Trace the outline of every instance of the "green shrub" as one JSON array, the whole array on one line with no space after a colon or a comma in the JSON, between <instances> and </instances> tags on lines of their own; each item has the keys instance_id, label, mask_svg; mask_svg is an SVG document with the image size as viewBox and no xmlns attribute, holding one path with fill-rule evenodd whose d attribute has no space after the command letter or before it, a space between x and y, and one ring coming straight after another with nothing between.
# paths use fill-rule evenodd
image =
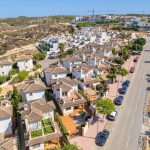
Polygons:
<instances>
[{"instance_id":1,"label":"green shrub","mask_svg":"<svg viewBox=\"0 0 150 150\"><path fill-rule=\"evenodd\" d=\"M124 63L124 59L121 57L115 57L114 59L115 63L118 63L116 64L122 65Z\"/></svg>"},{"instance_id":2,"label":"green shrub","mask_svg":"<svg viewBox=\"0 0 150 150\"><path fill-rule=\"evenodd\" d=\"M38 52L40 53L35 54L34 57L36 60L44 60L46 58L46 54L42 53Z\"/></svg>"},{"instance_id":3,"label":"green shrub","mask_svg":"<svg viewBox=\"0 0 150 150\"><path fill-rule=\"evenodd\" d=\"M0 89L0 93L1 95L2 90L1 86Z\"/></svg>"}]
</instances>

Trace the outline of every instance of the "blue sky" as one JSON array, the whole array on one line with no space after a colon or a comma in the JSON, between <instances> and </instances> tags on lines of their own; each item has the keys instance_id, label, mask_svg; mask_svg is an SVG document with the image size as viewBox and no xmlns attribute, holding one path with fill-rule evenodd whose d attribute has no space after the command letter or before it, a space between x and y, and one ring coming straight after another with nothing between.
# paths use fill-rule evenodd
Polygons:
<instances>
[{"instance_id":1,"label":"blue sky","mask_svg":"<svg viewBox=\"0 0 150 150\"><path fill-rule=\"evenodd\" d=\"M95 13L98 14L119 13L150 13L150 0L0 0L0 17L6 17L27 16L38 16L59 15L90 15L89 10L95 9Z\"/></svg>"}]
</instances>

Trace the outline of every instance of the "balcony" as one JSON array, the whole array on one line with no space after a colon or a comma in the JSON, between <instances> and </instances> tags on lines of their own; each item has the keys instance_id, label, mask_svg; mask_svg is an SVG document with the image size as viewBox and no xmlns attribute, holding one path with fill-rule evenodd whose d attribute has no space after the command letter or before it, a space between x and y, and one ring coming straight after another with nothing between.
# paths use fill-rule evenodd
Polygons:
<instances>
[{"instance_id":1,"label":"balcony","mask_svg":"<svg viewBox=\"0 0 150 150\"><path fill-rule=\"evenodd\" d=\"M31 138L33 138L38 137L43 135L42 130L43 129L40 129L32 131L29 133L31 134Z\"/></svg>"},{"instance_id":2,"label":"balcony","mask_svg":"<svg viewBox=\"0 0 150 150\"><path fill-rule=\"evenodd\" d=\"M50 119L45 119L41 121L42 127L43 128L37 129L30 131L30 134L31 138L34 138L42 136L56 132L55 131L55 130L52 124Z\"/></svg>"},{"instance_id":3,"label":"balcony","mask_svg":"<svg viewBox=\"0 0 150 150\"><path fill-rule=\"evenodd\" d=\"M47 134L55 132L54 131L54 129L50 120L51 119L44 119L46 120L42 120L42 124L44 132L44 134Z\"/></svg>"}]
</instances>

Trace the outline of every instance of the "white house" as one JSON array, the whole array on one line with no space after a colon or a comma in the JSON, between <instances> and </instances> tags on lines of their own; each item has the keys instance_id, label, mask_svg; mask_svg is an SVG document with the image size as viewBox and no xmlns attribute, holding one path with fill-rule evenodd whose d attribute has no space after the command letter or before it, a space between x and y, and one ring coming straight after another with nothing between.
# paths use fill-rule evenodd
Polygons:
<instances>
[{"instance_id":1,"label":"white house","mask_svg":"<svg viewBox=\"0 0 150 150\"><path fill-rule=\"evenodd\" d=\"M82 58L76 55L72 55L74 56L69 56L64 59L63 62L63 66L69 70L71 72L72 72L72 68L76 65L80 65L82 62Z\"/></svg>"},{"instance_id":2,"label":"white house","mask_svg":"<svg viewBox=\"0 0 150 150\"><path fill-rule=\"evenodd\" d=\"M41 81L37 81L33 80L35 81L29 81L25 83L18 86L19 91L20 90L22 97L24 101L30 102L43 98L45 98L45 91L46 87L45 87L44 83L40 82Z\"/></svg>"},{"instance_id":3,"label":"white house","mask_svg":"<svg viewBox=\"0 0 150 150\"><path fill-rule=\"evenodd\" d=\"M94 54L94 51L91 49L87 48L84 48L80 49L76 51L76 55L82 58L83 62L85 62L87 58Z\"/></svg>"},{"instance_id":4,"label":"white house","mask_svg":"<svg viewBox=\"0 0 150 150\"><path fill-rule=\"evenodd\" d=\"M80 79L79 85L80 89L84 90L88 88L96 89L96 85L99 84L100 84L100 79L94 78L87 78L83 79Z\"/></svg>"},{"instance_id":5,"label":"white house","mask_svg":"<svg viewBox=\"0 0 150 150\"><path fill-rule=\"evenodd\" d=\"M21 55L23 56L19 56L17 60L17 65L19 69L19 71L24 71L22 70L31 71L33 68L33 62L32 58L28 57L29 56Z\"/></svg>"},{"instance_id":6,"label":"white house","mask_svg":"<svg viewBox=\"0 0 150 150\"><path fill-rule=\"evenodd\" d=\"M49 85L50 81L53 80L64 78L67 76L68 71L65 67L59 66L61 67L55 66L48 68L44 70L44 75L46 84Z\"/></svg>"},{"instance_id":7,"label":"white house","mask_svg":"<svg viewBox=\"0 0 150 150\"><path fill-rule=\"evenodd\" d=\"M82 64L79 66L74 67L72 71L73 77L73 78L78 79L83 79L88 77L92 77L93 75L93 71L92 66L90 66L86 64Z\"/></svg>"},{"instance_id":8,"label":"white house","mask_svg":"<svg viewBox=\"0 0 150 150\"><path fill-rule=\"evenodd\" d=\"M52 101L47 103L45 99L40 99L31 103L24 103L20 104L19 108L22 120L22 122L25 126L26 128L23 132L27 133L25 137L24 138L26 146L29 150L42 150L46 149L47 143L46 145L47 141L49 144L49 148L51 149L56 148L52 146L56 145L55 146L57 147L59 145L60 137L62 137L62 135L54 118L54 105ZM53 141L58 141L54 144ZM38 135L37 133L38 131Z\"/></svg>"},{"instance_id":9,"label":"white house","mask_svg":"<svg viewBox=\"0 0 150 150\"><path fill-rule=\"evenodd\" d=\"M66 41L64 37L62 36L48 36L47 38L46 36L38 46L42 51L47 53L48 54L55 53L56 55L59 51L60 53L59 44L62 43L66 43ZM44 44L47 44L48 48L45 52L43 48L42 48Z\"/></svg>"},{"instance_id":10,"label":"white house","mask_svg":"<svg viewBox=\"0 0 150 150\"><path fill-rule=\"evenodd\" d=\"M63 115L67 115L71 113L80 106L84 106L85 101L86 100L82 99L78 93L78 84L77 80L73 80L69 78L66 78L59 80L57 83L52 86L52 89L54 94L55 100L59 106L60 109Z\"/></svg>"},{"instance_id":11,"label":"white house","mask_svg":"<svg viewBox=\"0 0 150 150\"><path fill-rule=\"evenodd\" d=\"M106 57L110 57L112 53L112 47L103 47L99 49L95 52L99 55L101 55Z\"/></svg>"},{"instance_id":12,"label":"white house","mask_svg":"<svg viewBox=\"0 0 150 150\"><path fill-rule=\"evenodd\" d=\"M100 64L104 62L105 58L106 57L102 56L94 54L95 55L91 55L91 56L86 59L88 59L87 64L90 65L96 66L100 66Z\"/></svg>"},{"instance_id":13,"label":"white house","mask_svg":"<svg viewBox=\"0 0 150 150\"><path fill-rule=\"evenodd\" d=\"M1 77L3 75L8 75L9 71L13 70L12 69L12 63L10 61L4 60L2 61L0 61L0 73Z\"/></svg>"},{"instance_id":14,"label":"white house","mask_svg":"<svg viewBox=\"0 0 150 150\"><path fill-rule=\"evenodd\" d=\"M12 118L13 114L12 107L11 103L8 101L1 101L0 104L0 134L4 134L5 137L12 135L12 124L13 126L12 122Z\"/></svg>"}]
</instances>

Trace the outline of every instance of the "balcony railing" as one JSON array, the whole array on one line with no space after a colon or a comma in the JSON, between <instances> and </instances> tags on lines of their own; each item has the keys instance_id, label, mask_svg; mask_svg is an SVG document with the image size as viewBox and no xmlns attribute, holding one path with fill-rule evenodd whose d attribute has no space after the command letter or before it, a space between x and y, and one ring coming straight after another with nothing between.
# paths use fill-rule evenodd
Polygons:
<instances>
[{"instance_id":1,"label":"balcony railing","mask_svg":"<svg viewBox=\"0 0 150 150\"><path fill-rule=\"evenodd\" d=\"M41 121L42 127L31 131L29 132L30 138L34 138L47 135L48 134L54 133L55 132L54 123L53 125L50 119L45 119Z\"/></svg>"}]
</instances>

